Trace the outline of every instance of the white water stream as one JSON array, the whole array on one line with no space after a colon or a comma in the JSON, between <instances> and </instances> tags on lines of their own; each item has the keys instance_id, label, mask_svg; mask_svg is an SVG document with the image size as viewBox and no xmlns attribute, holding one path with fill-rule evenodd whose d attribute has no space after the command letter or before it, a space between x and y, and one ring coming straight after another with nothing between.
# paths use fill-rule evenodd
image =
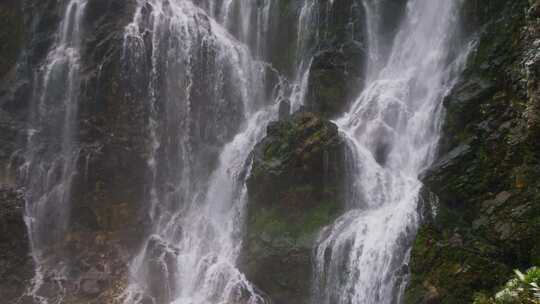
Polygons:
<instances>
[{"instance_id":1,"label":"white water stream","mask_svg":"<svg viewBox=\"0 0 540 304\"><path fill-rule=\"evenodd\" d=\"M126 29L124 52L125 60L135 67L144 67L146 58L151 58L146 74L148 82L148 98L151 117L148 126L152 149L147 163L151 174L149 193L149 217L153 228L130 268L132 280L123 300L126 304L147 301L158 303L262 303L265 301L236 267L242 243L243 216L246 200L246 180L249 174L249 155L255 145L265 135L267 123L276 120L280 102L288 98L283 77L265 62L269 41L270 17L277 8L276 1L269 0L258 3L248 0L201 1L198 5L189 0L139 0L134 20ZM277 75L274 80L265 78L268 73ZM299 35L303 35L302 30L311 30L306 26L301 26ZM268 95L266 91L269 85L275 87ZM296 97L296 102L301 103L302 94ZM134 74L146 73L135 69Z\"/></svg>"},{"instance_id":2,"label":"white water stream","mask_svg":"<svg viewBox=\"0 0 540 304\"><path fill-rule=\"evenodd\" d=\"M315 253L314 303L331 304L361 304L400 303L407 279L409 252L419 221L417 208L421 183L418 175L431 164L435 156L443 117L442 100L452 87L468 52L464 50L459 58L451 58L449 49L461 46L449 44L459 28L457 13L461 1L437 0L409 0L403 21L395 38L388 58L381 58L380 26L379 1L364 0L363 4L368 12L369 59L365 88L349 110L337 123L348 143L351 153L348 172L351 185L347 203L349 211L321 233L318 246Z\"/></svg>"},{"instance_id":3,"label":"white water stream","mask_svg":"<svg viewBox=\"0 0 540 304\"><path fill-rule=\"evenodd\" d=\"M62 17L55 40L42 64L35 74L30 116L30 127L27 133L27 142L24 157L25 161L19 169L19 175L23 181L26 191L25 221L28 229L31 251L35 266L35 274L29 294L39 303L49 303L47 298L39 294L45 275L58 279L58 285L64 279L69 266L67 258L59 249L52 255L46 252L63 241L68 231L71 206L71 189L74 176L77 174L76 165L80 152L77 145L78 117L80 82L80 59L82 40L82 23L87 0L70 0L65 2ZM62 293L52 299L57 303L62 303Z\"/></svg>"}]
</instances>

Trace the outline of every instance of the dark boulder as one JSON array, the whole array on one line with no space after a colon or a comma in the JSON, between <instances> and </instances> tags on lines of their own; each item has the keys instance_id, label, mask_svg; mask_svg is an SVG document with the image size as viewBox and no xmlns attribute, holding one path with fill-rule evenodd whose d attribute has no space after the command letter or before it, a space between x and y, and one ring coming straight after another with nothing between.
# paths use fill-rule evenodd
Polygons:
<instances>
[{"instance_id":1,"label":"dark boulder","mask_svg":"<svg viewBox=\"0 0 540 304\"><path fill-rule=\"evenodd\" d=\"M351 42L350 44L344 45L340 49L323 51L317 54L314 59L311 68L308 91L307 104L309 110L320 113L327 117L334 117L344 112L354 97L360 93L363 74L363 52L362 47L359 43Z\"/></svg>"},{"instance_id":2,"label":"dark boulder","mask_svg":"<svg viewBox=\"0 0 540 304\"><path fill-rule=\"evenodd\" d=\"M343 156L345 145L338 132L337 126L315 114L308 112L298 112L288 119L273 123L268 128L268 135L256 147L253 153L253 167L248 183L249 202L248 209L247 232L242 264L248 279L269 296L275 303L308 303L311 289L311 255L316 237L321 228L331 223L343 208L344 161Z\"/></svg>"}]
</instances>

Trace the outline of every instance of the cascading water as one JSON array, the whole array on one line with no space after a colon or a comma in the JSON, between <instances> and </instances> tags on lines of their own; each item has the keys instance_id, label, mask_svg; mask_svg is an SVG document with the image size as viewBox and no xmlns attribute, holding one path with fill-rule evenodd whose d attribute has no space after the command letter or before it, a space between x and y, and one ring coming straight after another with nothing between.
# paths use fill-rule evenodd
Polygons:
<instances>
[{"instance_id":1,"label":"cascading water","mask_svg":"<svg viewBox=\"0 0 540 304\"><path fill-rule=\"evenodd\" d=\"M409 250L419 222L417 207L421 185L418 175L434 160L443 115L442 100L452 86L466 56L467 50L458 58L451 58L449 44L458 27L457 10L461 1L435 0L409 0L406 12L387 59L380 58L379 25L377 1L363 1L368 15L369 59L365 89L344 116L337 121L349 146L349 179L351 183L348 205L349 210L333 224L322 231L315 252L315 270L313 303L400 303L406 279Z\"/></svg>"},{"instance_id":2,"label":"cascading water","mask_svg":"<svg viewBox=\"0 0 540 304\"><path fill-rule=\"evenodd\" d=\"M314 33L312 29L319 29L319 22L318 13L319 5L318 0L315 1L306 1L302 6L299 17L299 24L297 32L296 67L294 74L295 79L291 95L291 107L292 111L296 111L304 104L304 100L306 96L310 72L313 59L314 48L316 45L319 38L319 34L316 30Z\"/></svg>"},{"instance_id":3,"label":"cascading water","mask_svg":"<svg viewBox=\"0 0 540 304\"><path fill-rule=\"evenodd\" d=\"M320 0L304 1L300 11L297 30L296 53L295 58L296 58L292 90L290 95L291 109L293 112L298 110L305 103L308 87L309 78L314 57L318 47L320 47L320 41L328 37L326 37L329 20L328 20L334 1L327 1L323 7ZM326 10L325 19L321 20L323 17L320 13L321 7Z\"/></svg>"},{"instance_id":4,"label":"cascading water","mask_svg":"<svg viewBox=\"0 0 540 304\"><path fill-rule=\"evenodd\" d=\"M270 19L276 3L268 0L258 4L252 1L201 1L198 5L186 0L139 0L134 21L126 29L124 55L128 80L148 83L145 93L150 115L148 126L151 142L148 163L150 175L148 200L150 204L148 215L152 228L141 250L130 266L132 280L125 296L125 303L151 301L158 303L260 303L265 301L235 266L242 244L243 213L246 200L245 180L249 174L249 155L256 143L264 136L267 124L276 119L280 101L285 99L285 80L269 64L264 63L268 40L265 36L269 32Z\"/></svg>"},{"instance_id":5,"label":"cascading water","mask_svg":"<svg viewBox=\"0 0 540 304\"><path fill-rule=\"evenodd\" d=\"M19 174L26 188L25 220L28 230L32 255L36 269L33 285L29 293L40 303L47 303L46 299L38 295L45 273L59 279L64 277L68 266L65 259L56 248L53 256L46 251L57 245L65 238L69 224L71 187L73 179L76 174L76 164L79 153L77 142L77 127L78 101L80 86L80 62L82 35L82 23L87 0L71 0L66 3L54 43L35 76L30 118L30 127L27 133L27 145L24 155L25 161L19 169Z\"/></svg>"},{"instance_id":6,"label":"cascading water","mask_svg":"<svg viewBox=\"0 0 540 304\"><path fill-rule=\"evenodd\" d=\"M125 303L181 304L194 303L262 303L266 300L236 267L241 248L246 197L246 179L250 173L250 153L265 134L267 124L279 117L281 101L289 101L291 113L301 108L305 101L311 69L319 51L328 51L326 43L340 45L331 51L339 52L347 42L330 34L331 12L340 2L333 0L305 0L283 7L284 0L133 0L136 4L134 19L125 30L122 62L125 81L132 90L124 94L142 96L146 104L148 139L146 192L148 233L130 266L130 284L124 295ZM407 12L388 52L381 24L385 22L381 8L385 1L359 0L354 5L363 6L366 22L365 36L368 62L363 92L346 115L337 121L349 146L347 173L351 182L346 213L321 233L315 253L314 303L398 303L406 280L408 249L418 224L417 203L421 186L418 176L434 159L443 110L440 101L451 87L466 54L452 59L447 46L455 30L459 0L408 0ZM60 290L69 273L69 257L62 255L62 245L70 225L72 183L76 177L80 151L77 138L81 73L82 26L87 0L66 0L61 2L63 13L54 43L34 77L34 93L24 163L19 169L27 190L25 219L28 227L36 273L30 295L39 303L49 303L41 288L45 279L57 279ZM284 7L295 11L294 43L279 45L278 16ZM282 46L285 58L275 59ZM62 303L61 292L52 300Z\"/></svg>"}]
</instances>

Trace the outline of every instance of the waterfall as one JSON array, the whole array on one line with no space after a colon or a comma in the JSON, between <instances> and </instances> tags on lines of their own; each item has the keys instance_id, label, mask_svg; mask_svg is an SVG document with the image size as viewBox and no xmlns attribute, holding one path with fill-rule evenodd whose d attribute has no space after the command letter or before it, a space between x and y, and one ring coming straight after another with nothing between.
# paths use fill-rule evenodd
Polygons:
<instances>
[{"instance_id":1,"label":"waterfall","mask_svg":"<svg viewBox=\"0 0 540 304\"><path fill-rule=\"evenodd\" d=\"M80 60L82 40L82 22L87 0L69 0L65 5L55 40L46 57L34 75L34 88L29 119L30 123L24 155L24 162L18 171L26 190L25 220L29 236L32 255L36 269L32 287L29 293L40 303L48 303L46 299L38 294L46 273L59 281L65 276L68 267L66 258L58 252L60 243L65 239L69 224L72 182L76 173L76 165L79 154L77 142L77 121L80 84ZM54 254L47 252L56 246Z\"/></svg>"},{"instance_id":2,"label":"waterfall","mask_svg":"<svg viewBox=\"0 0 540 304\"><path fill-rule=\"evenodd\" d=\"M444 114L442 100L454 84L468 53L467 47L457 56L449 52L449 43L457 31L459 0L408 0L407 10L390 46L384 37L384 0L352 0L351 19L362 8L365 19L365 33L346 33L352 37L332 37L332 11L342 0L133 0L134 15L123 31L120 81L129 100L142 101L146 131L146 165L142 217L145 225L140 246L130 259L128 285L120 300L127 304L147 304L268 303L268 297L247 279L237 266L242 247L247 196L246 182L251 170L251 151L264 137L269 123L278 119L286 102L293 113L305 104L312 68L323 51L343 52L352 39L359 54L365 48L367 63L361 93L344 115L336 121L348 146L346 175L349 181L345 214L320 232L314 252L313 304L399 303L407 280L409 251L419 223L417 204L422 185L418 177L434 160ZM29 294L37 303L63 303L62 283L69 280L69 257L62 248L69 232L72 203L72 185L78 174L81 150L78 140L79 112L85 8L88 0L66 0L61 2L62 11L54 42L35 74L24 161L18 172L26 189L25 215L36 272ZM295 19L289 33L284 33L279 19L284 8L291 11L287 18ZM44 281L56 281L58 288L44 296Z\"/></svg>"},{"instance_id":3,"label":"waterfall","mask_svg":"<svg viewBox=\"0 0 540 304\"><path fill-rule=\"evenodd\" d=\"M246 182L250 168L249 156L255 145L264 137L268 123L277 119L280 102L289 98L289 81L269 63L270 33L271 21L278 8L275 1L225 0L221 1L157 0L139 0L134 18L125 31L123 59L127 81L142 95L147 102L149 116L147 128L150 140L147 165L149 173L147 185L148 218L151 228L139 252L131 262L129 286L124 295L124 303L241 303L264 303L265 299L237 268L236 264L242 244L243 222L247 191Z\"/></svg>"},{"instance_id":4,"label":"waterfall","mask_svg":"<svg viewBox=\"0 0 540 304\"><path fill-rule=\"evenodd\" d=\"M317 12L319 8L319 1L317 0L304 2L299 15L299 24L297 32L296 67L294 72L295 84L292 89L291 100L291 109L293 112L297 110L304 104L304 100L306 97L310 71L313 59L313 47L316 46L319 35L318 29L319 27L319 16Z\"/></svg>"},{"instance_id":5,"label":"waterfall","mask_svg":"<svg viewBox=\"0 0 540 304\"><path fill-rule=\"evenodd\" d=\"M451 38L456 35L458 26L457 9L461 1L435 0L409 0L404 18L395 37L388 58L381 58L380 25L378 2L365 0L363 4L368 14L369 58L365 88L347 113L336 122L339 126L349 146L348 169L348 178L351 184L347 204L348 211L333 224L322 231L314 255L315 270L313 303L399 303L407 280L409 252L419 221L417 207L421 185L419 174L429 166L434 159L443 117L442 100L451 88L467 56L467 47L458 58L453 58L449 51Z\"/></svg>"}]
</instances>

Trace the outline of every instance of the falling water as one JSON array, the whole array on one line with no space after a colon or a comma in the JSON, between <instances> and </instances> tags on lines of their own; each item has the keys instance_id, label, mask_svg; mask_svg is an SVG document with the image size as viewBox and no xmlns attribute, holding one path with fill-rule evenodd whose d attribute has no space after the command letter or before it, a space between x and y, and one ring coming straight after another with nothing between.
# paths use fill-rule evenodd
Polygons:
<instances>
[{"instance_id":1,"label":"falling water","mask_svg":"<svg viewBox=\"0 0 540 304\"><path fill-rule=\"evenodd\" d=\"M458 26L457 11L460 1L438 0L409 0L407 10L387 59L380 57L380 39L377 1L367 1L363 2L368 13L369 49L369 59L365 88L347 113L337 121L350 148L349 175L352 190L349 194L348 205L349 211L321 232L318 246L315 251L314 303L400 303L406 279L410 247L418 225L417 205L421 183L418 176L432 162L435 155L443 115L442 100L452 86L466 56L467 50L458 58L452 58L449 52L451 37L456 34Z\"/></svg>"},{"instance_id":2,"label":"falling water","mask_svg":"<svg viewBox=\"0 0 540 304\"><path fill-rule=\"evenodd\" d=\"M27 144L24 164L18 169L26 189L25 221L28 229L32 255L36 268L36 272L30 294L41 303L47 303L46 299L38 295L45 275L59 278L65 277L66 261L58 251L59 245L65 238L69 223L71 186L76 172L76 163L78 159L77 130L78 98L80 86L80 60L82 36L82 22L87 0L71 0L66 3L53 46L35 76L32 108L30 116L30 126L27 132ZM47 250L56 247L54 256L47 254Z\"/></svg>"},{"instance_id":3,"label":"falling water","mask_svg":"<svg viewBox=\"0 0 540 304\"><path fill-rule=\"evenodd\" d=\"M291 109L293 112L299 109L301 105L303 105L306 97L311 66L313 61L314 49L319 38L319 34L318 30L319 26L319 16L318 12L319 6L319 0L313 1L305 1L300 11L297 33L296 60L296 68L294 72L294 77L295 79L290 100L291 104Z\"/></svg>"},{"instance_id":4,"label":"falling water","mask_svg":"<svg viewBox=\"0 0 540 304\"><path fill-rule=\"evenodd\" d=\"M201 1L198 5L186 0L140 0L133 22L126 28L124 54L129 81L148 83L145 94L149 110L148 130L151 140L148 160L149 176L148 200L150 205L148 215L152 228L139 253L130 265L131 281L125 295L124 303L137 303L148 301L155 303L264 303L263 298L235 266L241 248L243 215L246 198L245 180L249 174L249 153L265 133L268 122L276 119L279 102L284 99L284 79L267 63L263 62L267 39L263 36L268 32L270 1L264 1L259 7L254 1ZM255 25L239 22L234 16L240 12L254 17Z\"/></svg>"},{"instance_id":5,"label":"falling water","mask_svg":"<svg viewBox=\"0 0 540 304\"><path fill-rule=\"evenodd\" d=\"M148 131L151 139L148 166L150 174L148 194L149 207L148 214L152 228L141 250L130 266L131 282L125 296L125 303L136 303L149 300L158 303L260 303L265 301L237 269L236 264L242 243L243 214L246 201L246 179L250 171L249 154L255 145L265 134L267 123L276 119L280 102L290 100L294 105L291 110L296 110L303 102L309 76L309 67L318 43L319 13L319 1L303 1L299 9L296 54L293 80L287 80L284 71L277 71L271 64L277 14L280 8L280 1L220 0L191 1L187 0L139 0L134 20L126 29L124 51L125 73L131 82L149 84L143 94L148 102L149 114ZM333 2L326 4L330 8Z\"/></svg>"},{"instance_id":6,"label":"falling water","mask_svg":"<svg viewBox=\"0 0 540 304\"><path fill-rule=\"evenodd\" d=\"M327 31L324 30L328 25L328 17L335 1L327 1L325 7L326 12L325 20L320 13L322 5L321 0L312 0L310 1L304 1L300 11L297 32L294 79L290 99L292 112L296 111L304 104L308 88L310 74L312 65L317 49L320 45L321 40L326 38Z\"/></svg>"}]
</instances>

